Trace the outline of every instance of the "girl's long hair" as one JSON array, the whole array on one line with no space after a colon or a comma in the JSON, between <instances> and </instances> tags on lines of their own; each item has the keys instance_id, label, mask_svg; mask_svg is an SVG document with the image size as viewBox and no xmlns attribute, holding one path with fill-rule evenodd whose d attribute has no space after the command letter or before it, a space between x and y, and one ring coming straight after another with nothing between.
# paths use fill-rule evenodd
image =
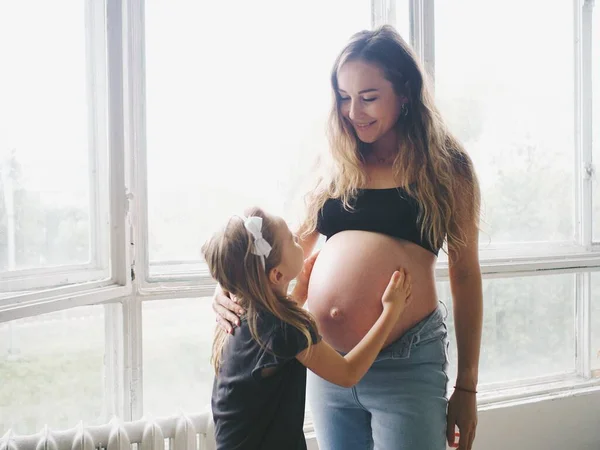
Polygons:
<instances>
[{"instance_id":1,"label":"girl's long hair","mask_svg":"<svg viewBox=\"0 0 600 450\"><path fill-rule=\"evenodd\" d=\"M255 240L246 229L242 218L237 216L232 217L223 230L217 233L204 244L202 252L212 277L218 282L224 291L233 295L240 301L240 305L247 311L247 319L250 331L254 339L262 346L263 344L257 330L257 322L260 311L267 312L298 329L306 338L310 348L312 341L310 330L317 330L316 323L310 314L287 297L278 297L272 288L268 276L269 271L281 263L282 250L276 235L276 222L260 208L255 207L245 211L246 217L257 216L262 218L262 237L273 247L263 267L261 257L250 253ZM217 373L221 363L221 357L225 343L229 335L217 326L213 343L211 362Z\"/></svg>"}]
</instances>

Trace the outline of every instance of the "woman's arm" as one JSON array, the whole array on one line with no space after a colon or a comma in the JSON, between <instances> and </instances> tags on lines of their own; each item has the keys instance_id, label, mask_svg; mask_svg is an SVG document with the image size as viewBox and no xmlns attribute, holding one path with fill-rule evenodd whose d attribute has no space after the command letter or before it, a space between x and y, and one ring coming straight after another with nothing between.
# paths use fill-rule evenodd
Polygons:
<instances>
[{"instance_id":1,"label":"woman's arm","mask_svg":"<svg viewBox=\"0 0 600 450\"><path fill-rule=\"evenodd\" d=\"M382 297L383 312L373 326L365 336L348 354L343 357L328 344L322 341L297 355L298 360L317 375L326 380L344 387L352 387L364 376L376 358L387 338L409 301L411 287L410 278L403 270L394 273Z\"/></svg>"},{"instance_id":2,"label":"woman's arm","mask_svg":"<svg viewBox=\"0 0 600 450\"><path fill-rule=\"evenodd\" d=\"M240 321L239 317L243 315L245 311L241 306L236 303L235 299L229 293L224 291L218 283L213 296L212 308L216 316L215 318L218 325L229 334L232 334L234 327L240 325Z\"/></svg>"},{"instance_id":3,"label":"woman's arm","mask_svg":"<svg viewBox=\"0 0 600 450\"><path fill-rule=\"evenodd\" d=\"M459 257L450 255L450 259L459 258L450 264L449 271L450 283L453 301L453 307L456 337L458 352L458 368L456 385L466 389L475 390L478 382L478 371L482 330L483 310L482 282L479 262L477 236L474 242L471 238L465 248L461 251Z\"/></svg>"},{"instance_id":4,"label":"woman's arm","mask_svg":"<svg viewBox=\"0 0 600 450\"><path fill-rule=\"evenodd\" d=\"M473 182L468 184L471 189L463 189L458 196L455 228L463 233L464 241L463 245L448 242L449 254L449 275L452 294L456 338L458 354L458 366L456 388L449 401L447 435L449 443L454 444L455 426L460 429L459 450L470 450L474 439L477 422L477 406L475 393L478 381L478 371L482 330L483 310L482 280L478 254L479 222L479 192L477 182L473 175Z\"/></svg>"}]
</instances>

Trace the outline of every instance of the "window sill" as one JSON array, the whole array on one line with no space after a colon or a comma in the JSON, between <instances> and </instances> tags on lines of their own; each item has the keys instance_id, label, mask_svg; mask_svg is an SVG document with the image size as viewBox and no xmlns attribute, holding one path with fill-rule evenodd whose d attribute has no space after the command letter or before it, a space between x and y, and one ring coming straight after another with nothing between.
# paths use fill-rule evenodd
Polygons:
<instances>
[{"instance_id":1,"label":"window sill","mask_svg":"<svg viewBox=\"0 0 600 450\"><path fill-rule=\"evenodd\" d=\"M479 410L483 410L516 405L545 400L582 395L594 392L600 392L600 378L595 378L587 379L574 375L570 377L547 382L539 385L539 383L526 385L524 383L510 387L500 387L500 385L492 390L487 390L481 393L478 397L478 404Z\"/></svg>"}]
</instances>

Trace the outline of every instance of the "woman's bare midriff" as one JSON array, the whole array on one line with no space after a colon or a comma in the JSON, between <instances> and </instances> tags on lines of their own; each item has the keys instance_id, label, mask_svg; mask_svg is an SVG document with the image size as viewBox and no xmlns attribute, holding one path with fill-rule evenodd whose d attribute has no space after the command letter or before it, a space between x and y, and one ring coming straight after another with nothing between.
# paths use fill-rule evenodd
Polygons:
<instances>
[{"instance_id":1,"label":"woman's bare midriff","mask_svg":"<svg viewBox=\"0 0 600 450\"><path fill-rule=\"evenodd\" d=\"M434 254L413 243L376 233L350 230L339 233L331 237L323 247L312 271L308 293L308 309L315 316L322 338L338 351L348 352L363 338L382 313L381 298L394 270L403 268L411 275L412 289L412 300L399 319L389 336L385 345L394 341L435 309L437 305L437 298L434 277L434 271L436 258Z\"/></svg>"}]
</instances>

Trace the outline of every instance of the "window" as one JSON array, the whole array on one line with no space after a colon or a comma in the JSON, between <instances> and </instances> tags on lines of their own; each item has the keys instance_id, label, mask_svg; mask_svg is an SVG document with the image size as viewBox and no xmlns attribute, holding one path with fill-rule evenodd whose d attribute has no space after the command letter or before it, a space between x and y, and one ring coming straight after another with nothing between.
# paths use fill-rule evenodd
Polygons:
<instances>
[{"instance_id":1,"label":"window","mask_svg":"<svg viewBox=\"0 0 600 450\"><path fill-rule=\"evenodd\" d=\"M493 383L532 379L560 374L575 374L575 340L573 323L575 319L575 276L570 274L503 278L484 280L483 289L485 303L479 381L481 385L480 390L484 390L486 385ZM448 308L448 321L450 348L450 380L456 379L456 340L454 334L454 321L452 311L452 300L448 282L438 285L438 295Z\"/></svg>"},{"instance_id":2,"label":"window","mask_svg":"<svg viewBox=\"0 0 600 450\"><path fill-rule=\"evenodd\" d=\"M318 151L325 147L323 131L330 104L329 72L337 51L353 32L370 27L370 1L314 0L292 3L271 1L199 2L191 0L148 1L146 8L148 211L150 278L187 269L184 264L200 262L200 246L228 215L252 204L258 204L291 219L293 208L302 193L299 185L311 168ZM227 17L226 25L221 21L218 17ZM230 118L235 116L235 128ZM197 270L199 263L190 267Z\"/></svg>"},{"instance_id":3,"label":"window","mask_svg":"<svg viewBox=\"0 0 600 450\"><path fill-rule=\"evenodd\" d=\"M106 94L102 71L104 64L102 46L103 32L95 29L90 13L92 8L83 3L61 3L25 1L3 3L0 7L0 50L4 69L0 77L0 176L0 292L5 296L50 287L108 278L109 233L106 220L108 211L106 124Z\"/></svg>"},{"instance_id":4,"label":"window","mask_svg":"<svg viewBox=\"0 0 600 450\"><path fill-rule=\"evenodd\" d=\"M541 0L522 2L515 0L489 3L472 0L449 1L435 4L435 81L437 101L451 128L465 145L474 161L481 185L483 217L481 243L484 249L497 244L539 242L574 242L574 164L573 7L571 2L548 3ZM535 34L530 30L534 22L536 29Z\"/></svg>"},{"instance_id":5,"label":"window","mask_svg":"<svg viewBox=\"0 0 600 450\"><path fill-rule=\"evenodd\" d=\"M0 51L4 69L0 76L0 274L0 434L10 428L21 434L38 432L45 423L55 428L68 428L82 419L87 424L104 423L113 414L128 418L122 402L131 400L123 386L123 331L120 299L131 292L127 264L126 200L122 128L123 97L114 82L109 96L108 70L122 85L124 76L118 71L123 62L115 57L115 41L120 37L107 33L107 22L120 20L114 0L106 2L55 3L30 0L0 4Z\"/></svg>"},{"instance_id":6,"label":"window","mask_svg":"<svg viewBox=\"0 0 600 450\"><path fill-rule=\"evenodd\" d=\"M108 417L105 405L105 315L103 306L88 306L0 323L0 421L0 436L12 427L17 434L35 434L46 424L55 429L67 429L82 420L87 424L103 424Z\"/></svg>"},{"instance_id":7,"label":"window","mask_svg":"<svg viewBox=\"0 0 600 450\"><path fill-rule=\"evenodd\" d=\"M590 356L592 375L597 378L600 378L600 327L597 326L600 322L600 273L596 272L591 275L592 283L591 293L592 291L591 318L590 320L592 329L592 336L590 350Z\"/></svg>"},{"instance_id":8,"label":"window","mask_svg":"<svg viewBox=\"0 0 600 450\"><path fill-rule=\"evenodd\" d=\"M210 299L214 286L200 258L200 246L224 217L256 202L293 222L315 156L325 148L324 124L330 105L329 72L336 54L353 32L386 22L394 24L419 53L434 78L436 96L445 118L472 155L482 185L484 220L481 240L485 311L481 371L482 390L493 400L505 398L506 389L528 387L528 394L542 391L549 379L561 380L572 388L597 383L600 376L600 201L597 170L600 157L600 22L591 2L485 2L458 0L452 2L341 0L200 2L192 0L163 0L66 3L25 0L0 5L0 54L7 70L0 73L0 380L0 436L10 428L21 434L37 432L46 423L55 428L104 423L114 414L128 420L207 408L214 374L209 363L214 322ZM445 260L440 260L438 294L450 309L448 320L452 342L454 326ZM581 181L587 163L596 164L595 179ZM451 344L451 372L456 370L456 350Z\"/></svg>"},{"instance_id":9,"label":"window","mask_svg":"<svg viewBox=\"0 0 600 450\"><path fill-rule=\"evenodd\" d=\"M210 404L214 374L210 361L215 323L210 298L189 298L144 302L142 312L143 316L144 406L144 413L156 415L176 414L180 411L195 413L202 410Z\"/></svg>"},{"instance_id":10,"label":"window","mask_svg":"<svg viewBox=\"0 0 600 450\"><path fill-rule=\"evenodd\" d=\"M480 235L480 254L484 276L484 324L480 371L482 391L536 384L542 386L550 380L583 380L590 376L587 347L591 341L591 373L597 375L598 327L596 317L598 288L596 272L590 276L585 267L598 267L597 247L592 242L592 218L597 223L598 209L597 182L585 178L592 154L587 135L598 137L598 121L591 123L586 102L590 97L591 86L585 81L592 61L593 70L597 72L597 60L591 50L598 39L598 26L590 35L591 2L573 3L550 4L541 1L483 4L470 0L460 0L452 3L436 2L434 14L426 10L420 23L425 30L433 30L435 39L422 39L422 58L432 57L428 67L434 77L437 102L450 127L465 145L474 161L482 189L482 231ZM453 312L449 309L451 378L456 372ZM452 303L448 282L439 282L439 298ZM437 272L444 276L446 267L443 262ZM599 84L596 74L592 86ZM594 140L594 157L598 147ZM579 175L585 180L580 187Z\"/></svg>"},{"instance_id":11,"label":"window","mask_svg":"<svg viewBox=\"0 0 600 450\"><path fill-rule=\"evenodd\" d=\"M592 127L593 132L592 136L593 148L592 163L593 161L594 174L592 178L593 219L594 226L593 231L593 238L595 242L600 242L600 143L600 14L597 3L593 12L592 33L592 90L593 94Z\"/></svg>"}]
</instances>

